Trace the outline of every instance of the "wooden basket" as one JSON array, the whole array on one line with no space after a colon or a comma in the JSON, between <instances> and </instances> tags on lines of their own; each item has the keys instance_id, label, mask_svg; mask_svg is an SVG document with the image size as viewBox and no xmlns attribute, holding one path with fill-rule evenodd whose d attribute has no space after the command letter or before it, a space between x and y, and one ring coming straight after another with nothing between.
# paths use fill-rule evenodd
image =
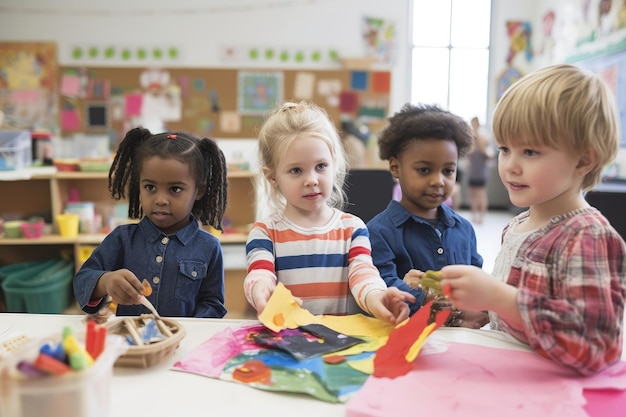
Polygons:
<instances>
[{"instance_id":1,"label":"wooden basket","mask_svg":"<svg viewBox=\"0 0 626 417\"><path fill-rule=\"evenodd\" d=\"M181 340L186 334L184 327L174 320L162 318L157 320L152 314L143 314L138 317L123 317L105 324L110 334L117 334L124 337L129 336L139 345L129 347L127 352L118 358L114 365L117 367L124 367L145 368L150 367L162 361L172 355L179 346ZM160 341L148 344L144 344L139 336L138 329L144 320L149 318L154 319L160 331L166 338Z\"/></svg>"}]
</instances>

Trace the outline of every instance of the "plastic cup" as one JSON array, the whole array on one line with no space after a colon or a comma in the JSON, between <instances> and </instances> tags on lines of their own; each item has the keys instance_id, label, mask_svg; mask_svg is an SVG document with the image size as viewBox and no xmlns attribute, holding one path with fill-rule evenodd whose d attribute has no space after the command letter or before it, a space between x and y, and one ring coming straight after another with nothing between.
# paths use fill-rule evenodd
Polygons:
<instances>
[{"instance_id":1,"label":"plastic cup","mask_svg":"<svg viewBox=\"0 0 626 417\"><path fill-rule=\"evenodd\" d=\"M58 214L56 220L59 233L62 237L77 237L79 232L79 222L80 218L79 214L69 213Z\"/></svg>"}]
</instances>

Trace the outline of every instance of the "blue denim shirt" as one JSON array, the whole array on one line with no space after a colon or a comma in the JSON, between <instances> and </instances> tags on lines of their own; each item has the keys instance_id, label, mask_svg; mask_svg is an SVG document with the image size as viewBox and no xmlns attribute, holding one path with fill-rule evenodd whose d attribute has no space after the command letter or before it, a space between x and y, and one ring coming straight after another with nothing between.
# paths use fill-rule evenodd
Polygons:
<instances>
[{"instance_id":1,"label":"blue denim shirt","mask_svg":"<svg viewBox=\"0 0 626 417\"><path fill-rule=\"evenodd\" d=\"M148 297L161 316L178 317L198 317L221 318L227 313L224 304L224 274L222 249L217 238L200 228L198 222L192 217L189 224L174 234L166 235L145 217L139 223L117 226L94 251L75 276L73 282L74 294L81 308L87 313L92 314L97 312L104 303L104 299L96 306L88 305L98 280L106 272L125 268L133 272L141 282L145 278L152 287L152 294ZM122 316L135 316L150 312L142 305L118 305L116 314Z\"/></svg>"},{"instance_id":2,"label":"blue denim shirt","mask_svg":"<svg viewBox=\"0 0 626 417\"><path fill-rule=\"evenodd\" d=\"M388 286L394 286L417 297L417 302L410 306L412 314L422 305L425 294L420 290L413 289L403 281L404 276L410 269L427 270L439 270L446 265L457 264L475 265L482 268L483 258L477 252L477 245L475 232L470 222L445 205L439 206L439 225L437 229L426 220L413 215L397 201L391 201L385 210L374 217L367 224L370 234L373 261Z\"/></svg>"}]
</instances>

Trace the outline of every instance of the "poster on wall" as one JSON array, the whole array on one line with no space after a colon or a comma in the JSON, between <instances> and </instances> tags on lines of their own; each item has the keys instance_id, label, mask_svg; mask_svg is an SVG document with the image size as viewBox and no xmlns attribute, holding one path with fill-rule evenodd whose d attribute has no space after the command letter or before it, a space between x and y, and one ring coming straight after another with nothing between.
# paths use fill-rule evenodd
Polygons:
<instances>
[{"instance_id":1,"label":"poster on wall","mask_svg":"<svg viewBox=\"0 0 626 417\"><path fill-rule=\"evenodd\" d=\"M238 112L244 115L263 115L269 112L283 100L283 73L279 71L273 72L252 72L242 71L238 73Z\"/></svg>"},{"instance_id":2,"label":"poster on wall","mask_svg":"<svg viewBox=\"0 0 626 417\"><path fill-rule=\"evenodd\" d=\"M29 130L44 129L53 132L57 131L57 73L58 69L57 58L57 47L55 43L30 42L0 42L0 113L2 121L0 124L3 129L25 129Z\"/></svg>"},{"instance_id":3,"label":"poster on wall","mask_svg":"<svg viewBox=\"0 0 626 417\"><path fill-rule=\"evenodd\" d=\"M620 53L611 55L600 56L575 63L575 65L593 72L599 75L609 86L613 92L616 98L622 126L626 126L626 51ZM626 147L626 129L622 129L621 147Z\"/></svg>"}]
</instances>

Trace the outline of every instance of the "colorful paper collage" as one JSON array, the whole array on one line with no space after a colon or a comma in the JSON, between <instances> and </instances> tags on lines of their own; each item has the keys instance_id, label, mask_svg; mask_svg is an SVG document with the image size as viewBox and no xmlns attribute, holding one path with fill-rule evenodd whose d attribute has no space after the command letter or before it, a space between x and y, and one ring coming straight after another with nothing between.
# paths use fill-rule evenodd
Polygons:
<instances>
[{"instance_id":1,"label":"colorful paper collage","mask_svg":"<svg viewBox=\"0 0 626 417\"><path fill-rule=\"evenodd\" d=\"M361 388L376 366L389 369L386 374L399 374L408 371L397 367L398 357L404 362L410 357L414 360L428 334L445 321L446 311L436 322L429 325L427 321L431 306L426 306L411 318L396 327L373 318L359 314L347 316L315 316L300 307L291 293L280 283L260 317L262 324L249 325L234 329L229 328L212 337L174 364L173 369L228 381L246 384L257 389L306 394L326 402L345 402ZM376 352L384 346L389 353L375 365ZM296 335L297 344L287 347L287 337ZM268 339L274 345L283 344L279 347L266 347ZM397 341L393 345L385 344L392 338ZM421 339L423 328L428 327ZM320 335L326 345L319 342Z\"/></svg>"}]
</instances>

